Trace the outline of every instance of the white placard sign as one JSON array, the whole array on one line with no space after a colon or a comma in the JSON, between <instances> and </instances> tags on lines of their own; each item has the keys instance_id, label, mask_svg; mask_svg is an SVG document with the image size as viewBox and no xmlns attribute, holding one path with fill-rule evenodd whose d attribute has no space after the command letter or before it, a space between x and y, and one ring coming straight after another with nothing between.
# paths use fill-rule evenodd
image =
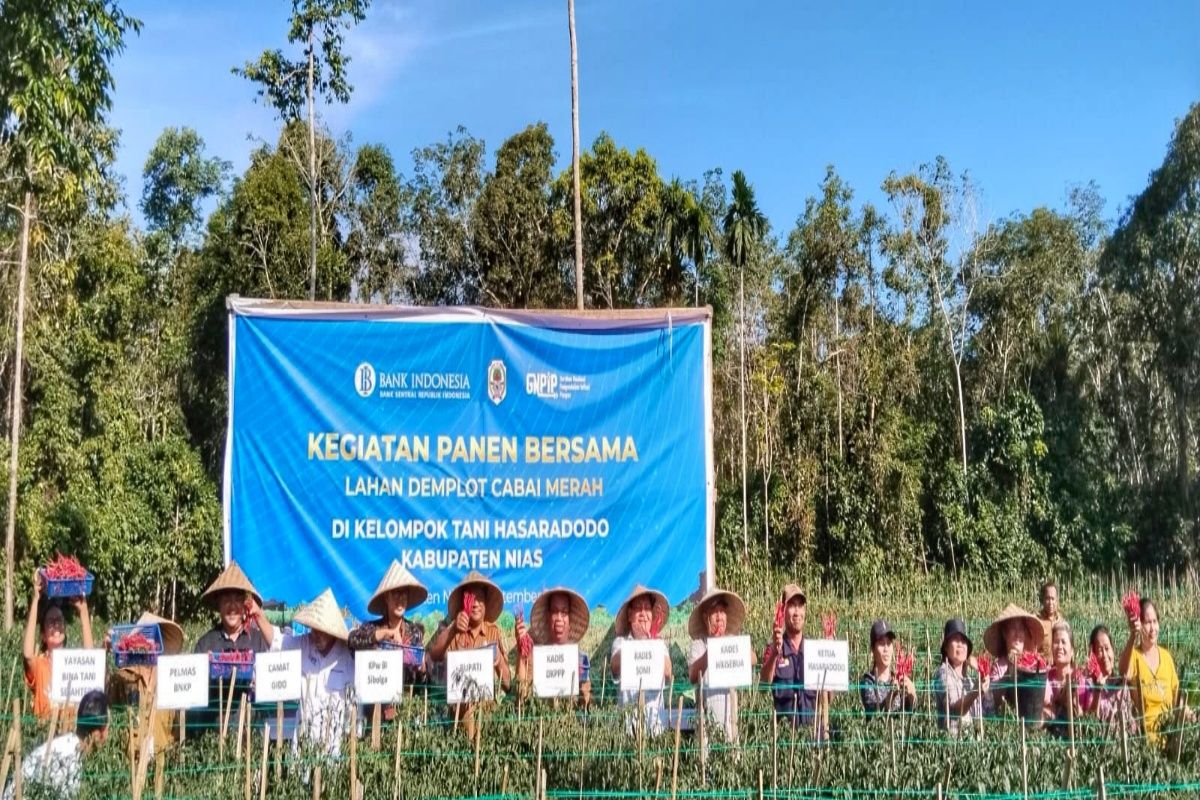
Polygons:
<instances>
[{"instance_id":1,"label":"white placard sign","mask_svg":"<svg viewBox=\"0 0 1200 800\"><path fill-rule=\"evenodd\" d=\"M359 703L369 704L398 702L402 698L404 663L404 652L400 650L372 650L355 653L355 689Z\"/></svg>"},{"instance_id":2,"label":"white placard sign","mask_svg":"<svg viewBox=\"0 0 1200 800\"><path fill-rule=\"evenodd\" d=\"M532 654L533 684L535 696L540 698L573 697L579 693L579 653L577 645L534 646Z\"/></svg>"},{"instance_id":3,"label":"white placard sign","mask_svg":"<svg viewBox=\"0 0 1200 800\"><path fill-rule=\"evenodd\" d=\"M90 691L105 690L106 652L102 649L67 649L59 648L51 651L51 674L50 697L51 703L58 705L76 706L84 695Z\"/></svg>"},{"instance_id":4,"label":"white placard sign","mask_svg":"<svg viewBox=\"0 0 1200 800\"><path fill-rule=\"evenodd\" d=\"M292 701L301 699L303 689L303 679L301 671L301 654L299 650L257 653L255 659L255 703Z\"/></svg>"},{"instance_id":5,"label":"white placard sign","mask_svg":"<svg viewBox=\"0 0 1200 800\"><path fill-rule=\"evenodd\" d=\"M804 687L809 690L849 691L849 657L847 641L822 639L816 640L805 639L802 646L803 652Z\"/></svg>"},{"instance_id":6,"label":"white placard sign","mask_svg":"<svg viewBox=\"0 0 1200 800\"><path fill-rule=\"evenodd\" d=\"M706 681L709 688L718 689L741 688L750 686L752 682L752 654L750 637L746 635L708 638L706 643L707 661Z\"/></svg>"},{"instance_id":7,"label":"white placard sign","mask_svg":"<svg viewBox=\"0 0 1200 800\"><path fill-rule=\"evenodd\" d=\"M157 707L161 710L174 710L206 707L209 702L209 656L205 653L180 655L164 655L159 657L157 665L157 687L156 691Z\"/></svg>"},{"instance_id":8,"label":"white placard sign","mask_svg":"<svg viewBox=\"0 0 1200 800\"><path fill-rule=\"evenodd\" d=\"M447 700L448 704L454 704L494 698L494 673L495 651L491 646L477 649L450 651L446 654Z\"/></svg>"},{"instance_id":9,"label":"white placard sign","mask_svg":"<svg viewBox=\"0 0 1200 800\"><path fill-rule=\"evenodd\" d=\"M625 639L621 645L621 664L620 687L622 691L654 691L662 689L664 680L664 665L666 656L665 643L659 639L643 640Z\"/></svg>"}]
</instances>

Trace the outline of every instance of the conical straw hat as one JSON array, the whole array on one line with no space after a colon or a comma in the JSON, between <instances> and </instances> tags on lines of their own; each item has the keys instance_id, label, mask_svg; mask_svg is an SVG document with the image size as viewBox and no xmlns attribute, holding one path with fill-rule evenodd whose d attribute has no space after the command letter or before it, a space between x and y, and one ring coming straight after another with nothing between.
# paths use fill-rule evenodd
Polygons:
<instances>
[{"instance_id":1,"label":"conical straw hat","mask_svg":"<svg viewBox=\"0 0 1200 800\"><path fill-rule=\"evenodd\" d=\"M404 567L397 560L393 560L377 587L368 604L368 612L380 616L385 616L387 609L385 595L389 592L396 589L403 589L407 591L406 609L410 609L420 605L428 596L428 590Z\"/></svg>"},{"instance_id":2,"label":"conical straw hat","mask_svg":"<svg viewBox=\"0 0 1200 800\"><path fill-rule=\"evenodd\" d=\"M263 602L262 597L235 561L231 561L226 568L202 594L201 599L212 605L215 601L215 596L223 591L241 591L251 594L260 606Z\"/></svg>"},{"instance_id":3,"label":"conical straw hat","mask_svg":"<svg viewBox=\"0 0 1200 800\"><path fill-rule=\"evenodd\" d=\"M470 587L483 590L486 609L485 618L487 622L496 622L503 609L503 594L498 586L479 572L472 570L451 593L447 601L448 619L452 621L462 609L462 599L464 591Z\"/></svg>"},{"instance_id":4,"label":"conical straw hat","mask_svg":"<svg viewBox=\"0 0 1200 800\"><path fill-rule=\"evenodd\" d=\"M632 601L643 595L649 595L652 600L653 618L666 620L669 614L670 608L666 596L659 592L638 584L634 588L618 610L614 625L615 633L619 636L628 636L630 632L627 611L628 607Z\"/></svg>"},{"instance_id":5,"label":"conical straw hat","mask_svg":"<svg viewBox=\"0 0 1200 800\"><path fill-rule=\"evenodd\" d=\"M587 631L590 619L590 613L586 602L581 595L565 587L556 587L543 591L534 602L530 615L530 636L535 644L549 644L551 640L549 623L550 601L554 595L560 593L568 597L570 622L569 627L568 642L574 644L579 643Z\"/></svg>"},{"instance_id":6,"label":"conical straw hat","mask_svg":"<svg viewBox=\"0 0 1200 800\"><path fill-rule=\"evenodd\" d=\"M295 615L294 620L314 630L320 631L344 642L348 639L349 632L331 588L327 588L314 600L305 606Z\"/></svg>"},{"instance_id":7,"label":"conical straw hat","mask_svg":"<svg viewBox=\"0 0 1200 800\"><path fill-rule=\"evenodd\" d=\"M702 640L708 637L707 623L705 619L706 607L718 600L724 599L727 605L726 616L726 635L731 636L739 635L743 629L746 613L745 604L737 594L731 591L714 588L706 593L695 605L689 617L688 630L691 639Z\"/></svg>"},{"instance_id":8,"label":"conical straw hat","mask_svg":"<svg viewBox=\"0 0 1200 800\"><path fill-rule=\"evenodd\" d=\"M1021 619L1026 627L1028 651L1035 651L1040 648L1044 635L1044 631L1038 618L1016 605L1010 603L988 627L984 632L983 639L985 648L994 656L998 658L1006 658L1008 654L1003 636L1003 629L1006 622L1012 619Z\"/></svg>"},{"instance_id":9,"label":"conical straw hat","mask_svg":"<svg viewBox=\"0 0 1200 800\"><path fill-rule=\"evenodd\" d=\"M134 624L141 625L158 625L163 643L163 655L174 655L181 652L185 636L182 627L170 620L158 616L149 612L144 612Z\"/></svg>"}]
</instances>

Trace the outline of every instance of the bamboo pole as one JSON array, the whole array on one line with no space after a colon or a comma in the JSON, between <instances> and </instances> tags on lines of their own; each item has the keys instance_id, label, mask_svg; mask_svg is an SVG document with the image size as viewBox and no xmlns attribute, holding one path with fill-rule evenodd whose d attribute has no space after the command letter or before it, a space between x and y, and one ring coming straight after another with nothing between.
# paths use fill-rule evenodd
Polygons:
<instances>
[{"instance_id":1,"label":"bamboo pole","mask_svg":"<svg viewBox=\"0 0 1200 800\"><path fill-rule=\"evenodd\" d=\"M154 787L155 800L162 800L164 792L165 776L165 753L162 749L156 748L155 759L155 789Z\"/></svg>"},{"instance_id":2,"label":"bamboo pole","mask_svg":"<svg viewBox=\"0 0 1200 800\"><path fill-rule=\"evenodd\" d=\"M350 773L350 800L357 800L358 796L357 751L357 704L351 704L350 717L349 763Z\"/></svg>"},{"instance_id":3,"label":"bamboo pole","mask_svg":"<svg viewBox=\"0 0 1200 800\"><path fill-rule=\"evenodd\" d=\"M677 711L675 723L675 733L673 759L671 799L675 800L677 796L678 784L678 776L681 736L681 726L683 702L682 695L678 700Z\"/></svg>"},{"instance_id":4,"label":"bamboo pole","mask_svg":"<svg viewBox=\"0 0 1200 800\"><path fill-rule=\"evenodd\" d=\"M779 781L778 752L778 716L772 707L771 711L772 729L772 769L773 777L772 781L773 797L777 796Z\"/></svg>"},{"instance_id":5,"label":"bamboo pole","mask_svg":"<svg viewBox=\"0 0 1200 800\"><path fill-rule=\"evenodd\" d=\"M220 694L223 692L222 684L223 678L219 680L219 696L218 703L220 732L219 753L223 761L226 736L232 707L232 703L237 674L237 667L233 667L230 683L230 691L227 699Z\"/></svg>"},{"instance_id":6,"label":"bamboo pole","mask_svg":"<svg viewBox=\"0 0 1200 800\"><path fill-rule=\"evenodd\" d=\"M14 747L14 732L15 714L6 735L2 759L0 759L0 788L7 786L7 777L12 765L12 751Z\"/></svg>"},{"instance_id":7,"label":"bamboo pole","mask_svg":"<svg viewBox=\"0 0 1200 800\"><path fill-rule=\"evenodd\" d=\"M1028 761L1026 725L1020 720L1021 751L1022 757L1022 794L1023 800L1028 800L1029 795L1028 780Z\"/></svg>"},{"instance_id":8,"label":"bamboo pole","mask_svg":"<svg viewBox=\"0 0 1200 800\"><path fill-rule=\"evenodd\" d=\"M378 751L381 747L381 728L382 704L376 704L373 707L372 718L371 750Z\"/></svg>"},{"instance_id":9,"label":"bamboo pole","mask_svg":"<svg viewBox=\"0 0 1200 800\"><path fill-rule=\"evenodd\" d=\"M400 781L401 769L402 735L403 727L403 722L398 714L394 721L396 730L393 766L393 777L394 791L393 796L394 800L401 800L402 796L401 779Z\"/></svg>"},{"instance_id":10,"label":"bamboo pole","mask_svg":"<svg viewBox=\"0 0 1200 800\"><path fill-rule=\"evenodd\" d=\"M242 757L243 741L246 737L247 711L245 696L243 696L239 705L239 718L235 740L235 761L240 761Z\"/></svg>"},{"instance_id":11,"label":"bamboo pole","mask_svg":"<svg viewBox=\"0 0 1200 800\"><path fill-rule=\"evenodd\" d=\"M275 754L274 773L274 779L278 784L281 780L282 774L283 746L283 733L284 707L282 701L277 701L276 706Z\"/></svg>"},{"instance_id":12,"label":"bamboo pole","mask_svg":"<svg viewBox=\"0 0 1200 800\"><path fill-rule=\"evenodd\" d=\"M263 731L263 742L259 773L259 800L266 800L268 793L267 789L268 779L268 755L270 743L269 727L264 724Z\"/></svg>"},{"instance_id":13,"label":"bamboo pole","mask_svg":"<svg viewBox=\"0 0 1200 800\"><path fill-rule=\"evenodd\" d=\"M313 777L312 800L320 800L322 789L322 767L319 763L314 767Z\"/></svg>"},{"instance_id":14,"label":"bamboo pole","mask_svg":"<svg viewBox=\"0 0 1200 800\"><path fill-rule=\"evenodd\" d=\"M534 790L535 800L540 796L540 784L542 772L543 738L543 720L539 717L537 750L535 772L535 785Z\"/></svg>"},{"instance_id":15,"label":"bamboo pole","mask_svg":"<svg viewBox=\"0 0 1200 800\"><path fill-rule=\"evenodd\" d=\"M14 800L23 800L22 740L22 721L21 716L23 709L23 703L21 697L13 700L14 712L14 785Z\"/></svg>"},{"instance_id":16,"label":"bamboo pole","mask_svg":"<svg viewBox=\"0 0 1200 800\"><path fill-rule=\"evenodd\" d=\"M252 800L252 755L251 757L252 726L246 726L246 744L244 756L243 770L244 774L244 800Z\"/></svg>"}]
</instances>

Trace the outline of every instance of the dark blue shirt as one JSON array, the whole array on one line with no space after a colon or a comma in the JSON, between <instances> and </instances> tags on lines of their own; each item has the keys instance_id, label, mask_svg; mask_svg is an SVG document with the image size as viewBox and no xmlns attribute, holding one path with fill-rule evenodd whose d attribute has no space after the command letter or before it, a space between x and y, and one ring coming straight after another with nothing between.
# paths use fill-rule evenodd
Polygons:
<instances>
[{"instance_id":1,"label":"dark blue shirt","mask_svg":"<svg viewBox=\"0 0 1200 800\"><path fill-rule=\"evenodd\" d=\"M776 662L772 691L776 713L790 717L793 725L799 725L802 721L810 724L816 705L816 691L804 688L803 652L803 640L799 650L793 649L789 639L785 635L782 645L782 651Z\"/></svg>"}]
</instances>

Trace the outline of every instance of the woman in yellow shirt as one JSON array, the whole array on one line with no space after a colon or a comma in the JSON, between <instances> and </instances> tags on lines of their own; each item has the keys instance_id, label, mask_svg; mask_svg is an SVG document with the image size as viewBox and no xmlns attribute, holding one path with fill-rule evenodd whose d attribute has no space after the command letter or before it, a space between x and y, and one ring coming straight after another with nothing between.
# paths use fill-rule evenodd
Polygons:
<instances>
[{"instance_id":1,"label":"woman in yellow shirt","mask_svg":"<svg viewBox=\"0 0 1200 800\"><path fill-rule=\"evenodd\" d=\"M1130 635L1120 657L1120 668L1131 688L1133 708L1141 713L1147 740L1152 744L1161 745L1163 740L1159 730L1167 720L1176 703L1179 689L1179 681L1173 660L1168 650L1158 645L1159 621L1156 607L1147 597L1140 600L1140 615L1128 617Z\"/></svg>"}]
</instances>

